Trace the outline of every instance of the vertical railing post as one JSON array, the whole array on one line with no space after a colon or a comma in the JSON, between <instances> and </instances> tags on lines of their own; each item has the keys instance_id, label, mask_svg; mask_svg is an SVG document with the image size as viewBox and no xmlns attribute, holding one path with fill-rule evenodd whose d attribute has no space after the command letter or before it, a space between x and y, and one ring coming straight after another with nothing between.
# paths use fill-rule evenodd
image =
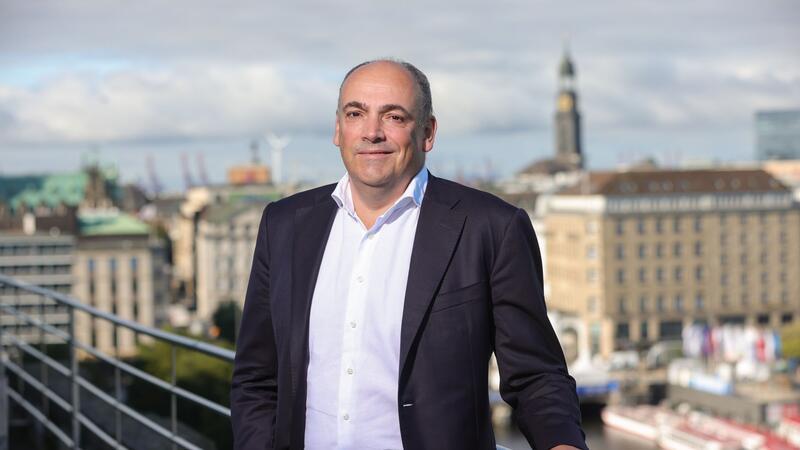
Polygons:
<instances>
[{"instance_id":1,"label":"vertical railing post","mask_svg":"<svg viewBox=\"0 0 800 450\"><path fill-rule=\"evenodd\" d=\"M178 432L177 427L177 402L175 392L175 388L177 384L176 369L176 346L173 344L170 345L171 353L171 384L172 388L170 393L171 399L171 419L172 443L172 449L175 450L177 449L176 437Z\"/></svg>"},{"instance_id":2,"label":"vertical railing post","mask_svg":"<svg viewBox=\"0 0 800 450\"><path fill-rule=\"evenodd\" d=\"M4 342L2 315L0 315L0 450L8 450L9 444L8 423L10 418L9 415L8 404L7 381L5 374L5 362L6 354ZM0 286L4 287L4 283L0 283Z\"/></svg>"},{"instance_id":3,"label":"vertical railing post","mask_svg":"<svg viewBox=\"0 0 800 450\"><path fill-rule=\"evenodd\" d=\"M71 393L70 399L71 401L71 436L73 443L73 448L77 449L80 448L80 422L79 418L80 410L80 400L79 393L80 387L78 382L79 378L79 366L77 352L76 336L75 311L72 306L68 307L69 317L68 327L69 329L69 351L70 371Z\"/></svg>"},{"instance_id":4,"label":"vertical railing post","mask_svg":"<svg viewBox=\"0 0 800 450\"><path fill-rule=\"evenodd\" d=\"M47 354L47 335L43 326L46 324L45 313L45 303L48 299L44 296L40 296L39 313L39 318L42 326L39 327L39 346L40 350L43 354ZM48 366L43 361L39 361L40 369L40 380L44 386L49 386L48 377ZM42 392L42 411L45 416L49 417L49 397Z\"/></svg>"},{"instance_id":5,"label":"vertical railing post","mask_svg":"<svg viewBox=\"0 0 800 450\"><path fill-rule=\"evenodd\" d=\"M121 405L122 401L121 378L120 370L119 366L120 360L119 346L118 325L114 322L113 325L115 352L114 377L115 381L115 398L116 402L115 409L115 438L118 444L122 444L122 428Z\"/></svg>"}]
</instances>

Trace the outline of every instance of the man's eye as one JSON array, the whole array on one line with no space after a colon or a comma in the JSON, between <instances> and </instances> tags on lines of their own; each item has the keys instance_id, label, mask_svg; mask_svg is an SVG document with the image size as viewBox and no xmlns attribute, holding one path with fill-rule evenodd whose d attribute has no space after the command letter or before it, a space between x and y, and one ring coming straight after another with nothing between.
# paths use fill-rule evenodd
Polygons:
<instances>
[{"instance_id":1,"label":"man's eye","mask_svg":"<svg viewBox=\"0 0 800 450\"><path fill-rule=\"evenodd\" d=\"M401 123L405 121L405 117L401 115L396 114L392 114L388 116L388 119L391 121Z\"/></svg>"},{"instance_id":2,"label":"man's eye","mask_svg":"<svg viewBox=\"0 0 800 450\"><path fill-rule=\"evenodd\" d=\"M356 118L361 116L361 113L358 111L349 111L345 113L345 116L348 118Z\"/></svg>"}]
</instances>

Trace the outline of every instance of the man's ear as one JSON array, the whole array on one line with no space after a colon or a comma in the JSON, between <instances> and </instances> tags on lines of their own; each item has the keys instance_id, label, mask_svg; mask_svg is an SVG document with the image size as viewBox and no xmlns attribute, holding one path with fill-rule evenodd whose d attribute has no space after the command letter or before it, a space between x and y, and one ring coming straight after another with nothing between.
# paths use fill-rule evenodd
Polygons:
<instances>
[{"instance_id":1,"label":"man's ear","mask_svg":"<svg viewBox=\"0 0 800 450\"><path fill-rule=\"evenodd\" d=\"M339 123L339 115L337 110L336 116L334 133L333 137L333 141L334 145L338 147L340 143L339 140L339 130L340 126Z\"/></svg>"},{"instance_id":2,"label":"man's ear","mask_svg":"<svg viewBox=\"0 0 800 450\"><path fill-rule=\"evenodd\" d=\"M425 127L424 132L425 134L423 151L427 152L431 151L433 147L436 133L437 129L437 121L435 116L431 116L428 121Z\"/></svg>"}]
</instances>

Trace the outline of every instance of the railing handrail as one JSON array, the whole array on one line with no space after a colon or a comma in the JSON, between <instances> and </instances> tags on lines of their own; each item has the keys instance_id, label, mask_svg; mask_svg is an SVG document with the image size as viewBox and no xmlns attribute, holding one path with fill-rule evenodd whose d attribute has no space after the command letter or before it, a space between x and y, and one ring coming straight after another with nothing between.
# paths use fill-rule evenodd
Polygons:
<instances>
[{"instance_id":1,"label":"railing handrail","mask_svg":"<svg viewBox=\"0 0 800 450\"><path fill-rule=\"evenodd\" d=\"M179 346L228 361L233 362L235 355L234 351L173 333L149 327L130 320L125 319L85 304L67 295L14 279L6 275L0 274L0 284L7 284L51 299L57 302L75 309L135 331Z\"/></svg>"}]
</instances>

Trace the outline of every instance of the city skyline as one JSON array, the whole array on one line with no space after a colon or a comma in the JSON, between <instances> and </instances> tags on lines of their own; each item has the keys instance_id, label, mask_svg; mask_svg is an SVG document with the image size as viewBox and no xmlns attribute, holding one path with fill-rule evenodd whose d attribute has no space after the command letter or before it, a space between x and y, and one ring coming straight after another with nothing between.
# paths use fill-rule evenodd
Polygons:
<instances>
[{"instance_id":1,"label":"city skyline","mask_svg":"<svg viewBox=\"0 0 800 450\"><path fill-rule=\"evenodd\" d=\"M82 153L98 148L101 159L120 166L125 181L147 181L146 158L151 153L168 189L183 187L179 155L204 153L211 181L222 181L225 167L249 160L249 142L270 132L293 137L284 155L286 178L333 182L342 172L337 150L330 141L338 82L347 68L365 59L393 55L413 62L429 74L441 128L429 166L444 176L478 171L489 160L496 175L509 175L534 160L553 155L552 133L558 63L566 43L576 65L580 107L585 120L585 149L589 169L606 168L652 156L669 165L685 159L731 161L754 160L754 111L798 107L800 100L800 32L794 26L800 14L790 1L714 3L646 4L572 2L558 5L510 2L500 8L478 3L454 10L453 5L413 5L403 12L387 5L371 5L349 15L344 7L308 2L278 7L252 3L221 10L208 4L141 4L122 10L91 2L75 5L12 4L4 6L0 52L0 173L7 174L79 169ZM262 159L268 160L262 141Z\"/></svg>"}]
</instances>

